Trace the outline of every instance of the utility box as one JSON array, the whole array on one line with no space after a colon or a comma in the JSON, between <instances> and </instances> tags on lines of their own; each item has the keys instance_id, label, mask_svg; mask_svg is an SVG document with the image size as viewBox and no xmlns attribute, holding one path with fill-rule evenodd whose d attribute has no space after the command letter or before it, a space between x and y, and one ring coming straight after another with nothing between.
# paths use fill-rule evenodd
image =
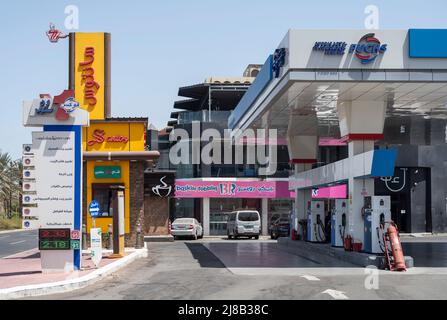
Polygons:
<instances>
[{"instance_id":1,"label":"utility box","mask_svg":"<svg viewBox=\"0 0 447 320\"><path fill-rule=\"evenodd\" d=\"M324 225L325 219L325 210L324 201L310 201L308 204L308 210L307 233L307 241L312 242L325 242L325 229Z\"/></svg>"},{"instance_id":2,"label":"utility box","mask_svg":"<svg viewBox=\"0 0 447 320\"><path fill-rule=\"evenodd\" d=\"M344 247L344 239L346 235L346 231L348 226L348 221L349 199L336 199L334 209L332 212L331 237L331 245L334 247Z\"/></svg>"},{"instance_id":3,"label":"utility box","mask_svg":"<svg viewBox=\"0 0 447 320\"><path fill-rule=\"evenodd\" d=\"M369 196L364 199L363 215L364 219L364 251L368 253L383 253L384 244L383 243L383 233L380 226L391 220L391 203L390 196Z\"/></svg>"}]
</instances>

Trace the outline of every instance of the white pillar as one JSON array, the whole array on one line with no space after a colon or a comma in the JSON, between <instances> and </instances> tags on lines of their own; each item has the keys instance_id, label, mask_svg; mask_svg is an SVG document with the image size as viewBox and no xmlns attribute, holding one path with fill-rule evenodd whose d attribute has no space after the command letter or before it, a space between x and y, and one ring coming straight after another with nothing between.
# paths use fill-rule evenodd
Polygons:
<instances>
[{"instance_id":1,"label":"white pillar","mask_svg":"<svg viewBox=\"0 0 447 320\"><path fill-rule=\"evenodd\" d=\"M304 234L302 229L298 223L301 220L307 219L307 214L308 202L312 200L312 189L300 189L296 191L295 202L295 221L294 226L300 236L303 237ZM295 164L295 173L305 172L312 169L312 164L307 163Z\"/></svg>"},{"instance_id":2,"label":"white pillar","mask_svg":"<svg viewBox=\"0 0 447 320\"><path fill-rule=\"evenodd\" d=\"M344 101L339 103L337 107L341 136L346 138L348 142L348 153L350 158L356 155L373 150L375 140L383 139L383 132L386 110L386 104L382 101ZM361 178L355 179L351 176L348 177L349 193L349 213L348 217L349 233L356 242L364 242L364 222L362 214L362 210L364 203L364 196L374 196L374 178Z\"/></svg>"},{"instance_id":3,"label":"white pillar","mask_svg":"<svg viewBox=\"0 0 447 320\"><path fill-rule=\"evenodd\" d=\"M364 203L364 196L366 195L370 196L374 195L374 179L369 178L367 179L353 179L352 176L349 180L349 212L348 217L349 233L353 238L355 242L360 242L364 243L364 221L362 215L362 210Z\"/></svg>"},{"instance_id":4,"label":"white pillar","mask_svg":"<svg viewBox=\"0 0 447 320\"><path fill-rule=\"evenodd\" d=\"M203 198L202 201L202 222L204 230L204 236L209 236L210 234L210 198Z\"/></svg>"},{"instance_id":5,"label":"white pillar","mask_svg":"<svg viewBox=\"0 0 447 320\"><path fill-rule=\"evenodd\" d=\"M265 198L262 198L261 203L261 217L262 235L266 236L267 234L268 236L268 203L269 199Z\"/></svg>"}]
</instances>

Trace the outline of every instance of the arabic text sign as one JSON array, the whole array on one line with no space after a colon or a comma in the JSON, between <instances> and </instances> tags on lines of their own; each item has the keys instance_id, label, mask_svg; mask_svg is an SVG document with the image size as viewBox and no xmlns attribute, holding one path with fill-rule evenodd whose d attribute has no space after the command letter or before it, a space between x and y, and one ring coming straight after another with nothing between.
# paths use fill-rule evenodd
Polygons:
<instances>
[{"instance_id":1,"label":"arabic text sign","mask_svg":"<svg viewBox=\"0 0 447 320\"><path fill-rule=\"evenodd\" d=\"M119 166L95 166L94 170L94 174L96 179L117 179L121 178L121 167Z\"/></svg>"},{"instance_id":2,"label":"arabic text sign","mask_svg":"<svg viewBox=\"0 0 447 320\"><path fill-rule=\"evenodd\" d=\"M91 217L94 218L98 217L100 214L100 203L94 200L89 204L88 210Z\"/></svg>"},{"instance_id":3,"label":"arabic text sign","mask_svg":"<svg viewBox=\"0 0 447 320\"><path fill-rule=\"evenodd\" d=\"M93 228L91 229L90 230L91 252L91 258L96 267L98 267L102 259L102 233L101 228Z\"/></svg>"},{"instance_id":4,"label":"arabic text sign","mask_svg":"<svg viewBox=\"0 0 447 320\"><path fill-rule=\"evenodd\" d=\"M75 168L74 163L74 148L75 132L33 132L33 146L36 156L36 183L37 195L34 200L38 204L40 223L43 228L74 228L74 181L75 177L74 172Z\"/></svg>"},{"instance_id":5,"label":"arabic text sign","mask_svg":"<svg viewBox=\"0 0 447 320\"><path fill-rule=\"evenodd\" d=\"M288 189L288 181L204 181L176 181L175 186L175 197L178 198L290 198L290 193Z\"/></svg>"}]
</instances>

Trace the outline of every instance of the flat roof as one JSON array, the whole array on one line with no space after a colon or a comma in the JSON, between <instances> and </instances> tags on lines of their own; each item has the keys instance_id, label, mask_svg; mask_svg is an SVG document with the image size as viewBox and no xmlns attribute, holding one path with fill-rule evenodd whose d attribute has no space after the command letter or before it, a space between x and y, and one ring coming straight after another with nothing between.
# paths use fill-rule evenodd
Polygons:
<instances>
[{"instance_id":1,"label":"flat roof","mask_svg":"<svg viewBox=\"0 0 447 320\"><path fill-rule=\"evenodd\" d=\"M229 127L233 129L260 128L267 126L271 128L286 129L291 126L305 128L305 123L290 123L291 119L298 119L297 115L317 115L319 124L330 126L338 126L337 103L347 101L382 101L387 104L387 117L414 116L424 118L447 119L447 40L447 29L372 30L300 30L290 29L278 45L276 56L272 51L253 84L230 116ZM377 50L372 53L371 48Z\"/></svg>"}]
</instances>

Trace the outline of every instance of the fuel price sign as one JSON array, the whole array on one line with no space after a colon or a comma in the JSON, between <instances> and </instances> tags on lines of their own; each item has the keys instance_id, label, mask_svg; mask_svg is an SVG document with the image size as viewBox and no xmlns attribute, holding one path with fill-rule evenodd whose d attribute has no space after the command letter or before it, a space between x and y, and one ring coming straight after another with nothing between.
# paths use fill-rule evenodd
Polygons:
<instances>
[{"instance_id":1,"label":"fuel price sign","mask_svg":"<svg viewBox=\"0 0 447 320\"><path fill-rule=\"evenodd\" d=\"M71 250L71 229L39 229L39 250Z\"/></svg>"}]
</instances>

